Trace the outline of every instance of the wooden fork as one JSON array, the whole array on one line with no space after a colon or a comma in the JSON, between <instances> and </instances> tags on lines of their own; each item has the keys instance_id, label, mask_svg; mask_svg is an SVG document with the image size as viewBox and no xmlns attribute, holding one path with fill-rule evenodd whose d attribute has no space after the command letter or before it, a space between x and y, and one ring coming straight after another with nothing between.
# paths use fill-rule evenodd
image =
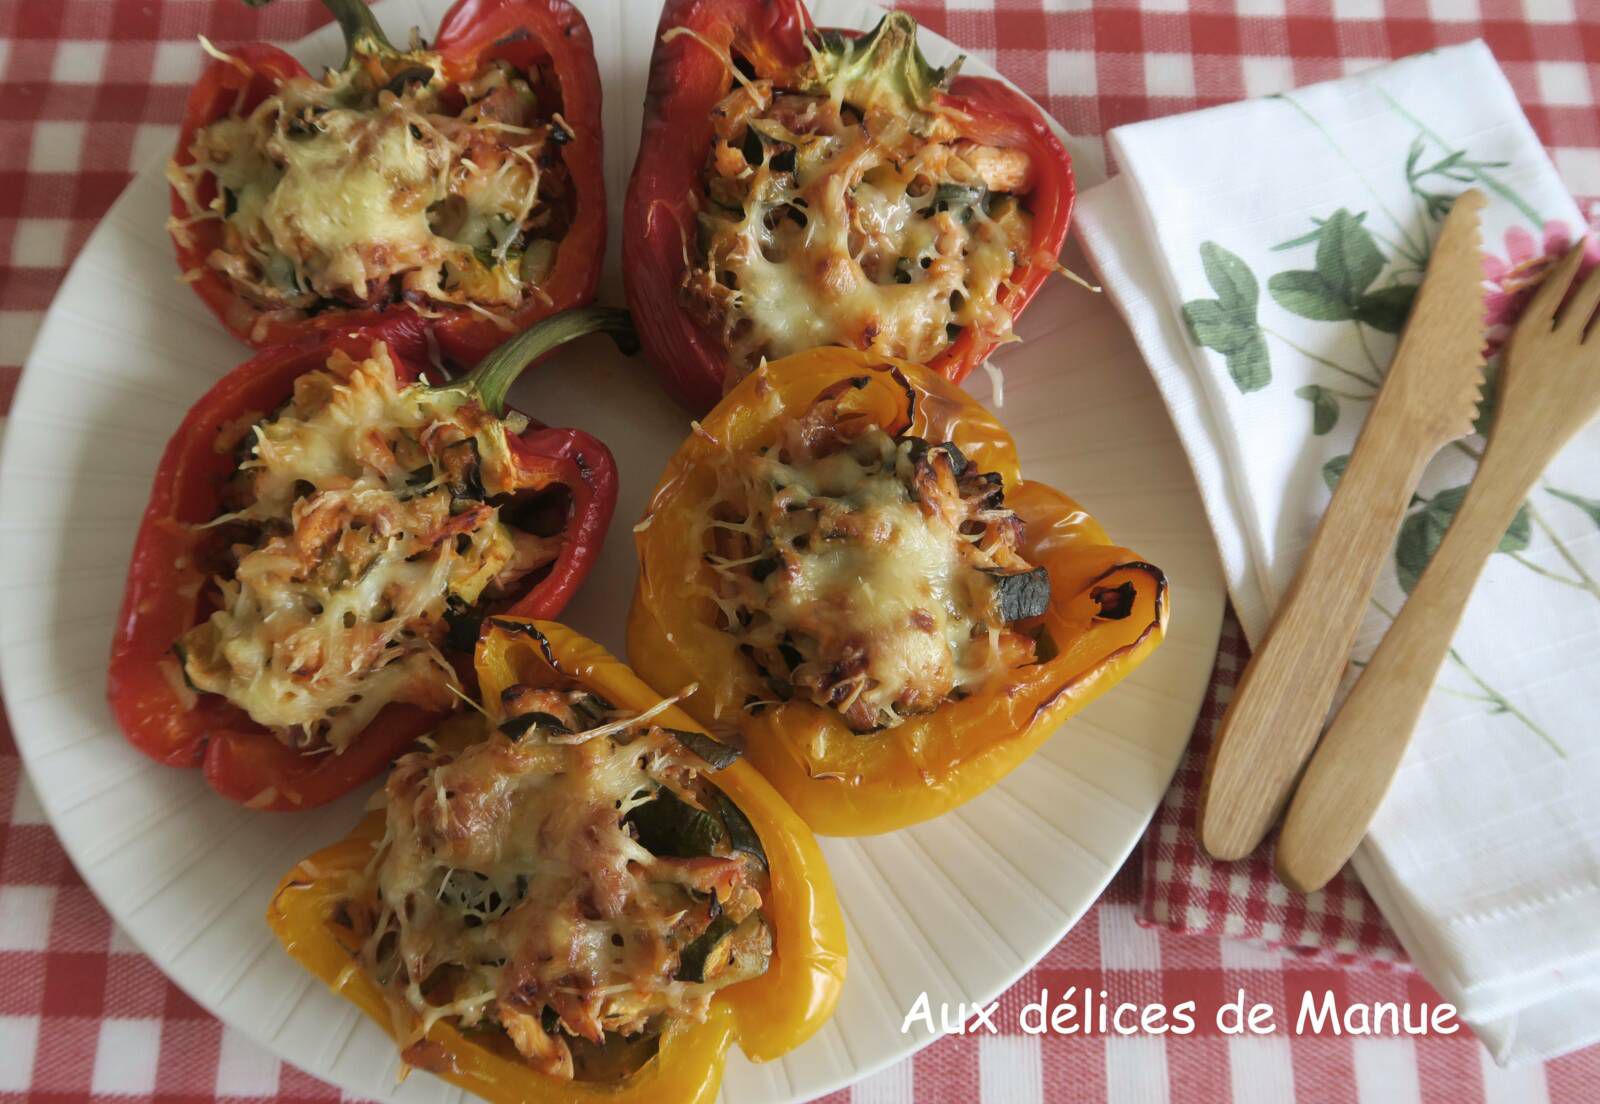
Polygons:
<instances>
[{"instance_id":1,"label":"wooden fork","mask_svg":"<svg viewBox=\"0 0 1600 1104\"><path fill-rule=\"evenodd\" d=\"M1478 577L1536 480L1555 455L1600 411L1600 324L1591 332L1590 321L1600 303L1600 268L1590 274L1562 307L1584 255L1582 241L1562 259L1533 297L1507 344L1499 375L1499 404L1482 461L1460 507L1429 565L1319 744L1291 804L1278 846L1278 872L1290 886L1305 892L1321 888L1342 867L1362 839L1395 774Z\"/></svg>"}]
</instances>

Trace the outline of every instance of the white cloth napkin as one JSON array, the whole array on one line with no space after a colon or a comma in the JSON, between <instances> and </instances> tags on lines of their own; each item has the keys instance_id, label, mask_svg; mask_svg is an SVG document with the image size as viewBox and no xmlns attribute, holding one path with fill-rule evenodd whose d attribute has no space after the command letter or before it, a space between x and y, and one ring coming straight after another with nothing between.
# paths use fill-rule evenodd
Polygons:
<instances>
[{"instance_id":1,"label":"white cloth napkin","mask_svg":"<svg viewBox=\"0 0 1600 1104\"><path fill-rule=\"evenodd\" d=\"M1399 322L1451 196L1472 185L1489 194L1483 234L1492 318L1543 257L1582 229L1581 219L1487 48L1471 42L1287 94L1119 128L1108 136L1121 175L1081 196L1075 225L1157 379L1195 469L1246 636L1258 642L1313 532L1393 349ZM1356 858L1356 869L1431 982L1457 1006L1501 1062L1556 1055L1600 1038L1600 583L1600 426L1593 426L1553 464L1487 569L1395 785ZM1445 450L1428 471L1377 593L1355 657L1367 655L1433 549L1470 479L1481 436Z\"/></svg>"}]
</instances>

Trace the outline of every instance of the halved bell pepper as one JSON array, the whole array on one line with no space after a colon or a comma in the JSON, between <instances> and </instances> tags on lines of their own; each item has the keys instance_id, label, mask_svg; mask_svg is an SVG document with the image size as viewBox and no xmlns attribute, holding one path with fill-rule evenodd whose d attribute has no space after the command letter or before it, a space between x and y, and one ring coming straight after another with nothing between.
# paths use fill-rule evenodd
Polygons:
<instances>
[{"instance_id":1,"label":"halved bell pepper","mask_svg":"<svg viewBox=\"0 0 1600 1104\"><path fill-rule=\"evenodd\" d=\"M452 88L475 80L496 60L507 61L520 72L540 63L553 72L557 102L551 106L569 124L558 153L573 188L571 217L549 272L509 321L519 331L545 316L588 303L593 298L603 262L606 228L600 81L589 29L580 12L567 0L458 0L442 19L428 53L439 55L444 78ZM188 221L190 210L174 188L170 213L187 228L173 237L179 264L197 293L230 331L254 347L265 348L333 330L370 325L393 315L417 316L404 302L326 310L298 319L277 319L243 299L223 274L205 263L222 241L221 220ZM188 98L173 160L180 166L194 164L192 146L197 130L230 114L246 115L288 80L309 77L306 69L291 55L268 43L232 45L206 66ZM398 72L403 80L410 51L392 46L362 0L323 0L339 22L349 49L341 72L357 67ZM506 339L507 331L493 320L464 306L429 307L440 348L457 360L474 363ZM205 205L217 196L217 182L209 174L202 181L198 200Z\"/></svg>"},{"instance_id":2,"label":"halved bell pepper","mask_svg":"<svg viewBox=\"0 0 1600 1104\"><path fill-rule=\"evenodd\" d=\"M807 88L804 72L818 54L830 55L858 81L882 83L901 100L906 114L938 110L961 135L982 145L1026 151L1032 164L1031 185L1021 198L1033 221L1028 257L1013 272L999 301L1016 319L1058 263L1076 191L1071 160L1037 106L1007 84L988 78L953 76L929 66L915 45L916 23L905 13L891 13L869 34L816 28L802 0L668 0L661 17L649 75L640 148L627 193L623 247L625 288L646 352L670 394L697 414L712 407L738 379L719 336L694 320L684 307L681 289L697 234L704 171L715 134L712 110L742 78L729 61L735 52L757 80L770 80L780 89ZM996 343L969 326L927 366L958 383L993 352Z\"/></svg>"},{"instance_id":3,"label":"halved bell pepper","mask_svg":"<svg viewBox=\"0 0 1600 1104\"><path fill-rule=\"evenodd\" d=\"M831 1015L843 986L847 940L832 880L814 836L758 772L741 760L706 775L748 817L765 851L771 882L771 896L761 907L774 932L774 952L767 972L717 993L704 1023L675 1022L663 1033L658 1053L624 1082L612 1085L557 1080L529 1068L508 1044L483 1031L465 1035L447 1020L435 1024L425 1038L442 1049L438 1075L491 1101L554 1104L708 1104L717 1094L726 1052L734 1042L754 1062L778 1058L809 1038ZM353 962L361 941L337 919L352 882L365 869L384 834L385 813L371 812L345 840L312 855L282 879L266 919L288 954L393 1034L390 1009L380 989ZM510 685L550 686L573 680L619 707L641 712L659 703L662 696L597 644L556 623L497 618L490 622L476 653L477 679L490 709ZM690 732L701 731L680 709L670 707L655 719L662 725Z\"/></svg>"},{"instance_id":4,"label":"halved bell pepper","mask_svg":"<svg viewBox=\"0 0 1600 1104\"><path fill-rule=\"evenodd\" d=\"M232 450L217 445L288 402L300 375L321 369L336 349L364 359L378 340L387 344L401 383L412 383L431 370L427 328L422 319L397 315L377 327L328 334L322 342L265 350L225 376L198 400L165 448L136 541L112 652L109 682L110 704L125 735L139 750L168 765L203 768L207 782L223 795L256 808L293 811L333 800L384 770L414 739L440 723L440 715L395 702L385 707L343 753L308 755L291 748L222 697L186 690L174 658L174 643L211 613L206 559L217 531L203 527L222 512L221 491L238 463ZM549 572L497 612L528 616L554 616L564 607L598 558L617 498L617 471L607 446L580 430L547 427L531 421L524 433L507 435L519 476L518 498L563 491L569 501L560 531L564 542ZM632 341L627 315L620 311L592 307L547 319L505 344L470 373L443 385L466 390L493 416L504 414L507 388L531 361L567 340L602 329Z\"/></svg>"},{"instance_id":5,"label":"halved bell pepper","mask_svg":"<svg viewBox=\"0 0 1600 1104\"><path fill-rule=\"evenodd\" d=\"M700 689L684 703L690 713L713 730L738 730L747 756L816 832L827 835L872 835L926 820L971 799L1023 762L1064 720L1131 672L1163 639L1170 604L1163 572L1112 540L1074 500L1047 486L1021 479L1013 441L995 417L961 389L923 367L829 346L764 365L730 392L672 458L635 533L641 569L628 624L628 654L639 673L654 685L681 686L698 679ZM798 699L774 704L762 674L719 624L706 548L686 537L716 498L720 457L762 448L777 440L779 423L805 414L822 393L850 382L851 409L892 435L909 434L933 443L952 441L974 466L1004 479L1005 505L1025 522L1020 555L1050 575L1050 603L1043 616L1014 624L1023 631L1043 630L1037 662L1011 669L969 695L875 733L855 733L838 712Z\"/></svg>"}]
</instances>

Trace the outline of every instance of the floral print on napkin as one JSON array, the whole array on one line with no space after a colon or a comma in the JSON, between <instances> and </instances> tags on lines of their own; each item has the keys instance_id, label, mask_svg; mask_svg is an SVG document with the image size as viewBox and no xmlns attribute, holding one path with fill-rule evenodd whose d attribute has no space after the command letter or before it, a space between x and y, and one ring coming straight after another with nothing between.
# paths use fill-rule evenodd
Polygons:
<instances>
[{"instance_id":1,"label":"floral print on napkin","mask_svg":"<svg viewBox=\"0 0 1600 1104\"><path fill-rule=\"evenodd\" d=\"M1215 241L1200 244L1202 269L1216 297L1188 300L1181 309L1193 341L1222 355L1229 378L1242 394L1273 386L1273 356L1298 358L1315 366L1321 381L1300 385L1293 393L1306 402L1312 437L1326 437L1346 415L1358 418L1376 395L1443 221L1460 191L1473 185L1504 201L1527 221L1504 231L1503 255L1484 254L1488 381L1473 435L1450 446L1476 464L1494 414L1494 381L1500 350L1533 290L1572 242L1572 228L1559 219L1549 220L1495 174L1508 163L1474 157L1470 150L1454 147L1384 92L1389 107L1417 129L1401 171L1414 211L1393 211L1378 188L1362 174L1372 205L1359 211L1341 207L1311 221L1305 233L1270 246L1283 265L1266 275L1264 302L1259 278L1242 257ZM1546 520L1542 510L1578 509L1600 527L1600 484L1583 490L1544 482L1518 513L1497 548L1548 585L1568 587L1600 603L1600 585ZM1415 495L1393 549L1393 567L1400 590L1410 594L1466 495L1466 481ZM1564 758L1562 744L1453 650L1449 658L1457 678L1443 690L1510 719ZM1342 328L1314 351L1272 326L1274 312ZM1328 456L1320 468L1330 494L1348 462L1348 452ZM1564 566L1549 568L1524 555L1536 540L1550 543ZM1335 138L1290 93L1278 97L1306 118L1348 163ZM1600 262L1600 242L1590 238L1585 270ZM1373 608L1384 620L1393 621L1394 611L1376 597Z\"/></svg>"}]
</instances>

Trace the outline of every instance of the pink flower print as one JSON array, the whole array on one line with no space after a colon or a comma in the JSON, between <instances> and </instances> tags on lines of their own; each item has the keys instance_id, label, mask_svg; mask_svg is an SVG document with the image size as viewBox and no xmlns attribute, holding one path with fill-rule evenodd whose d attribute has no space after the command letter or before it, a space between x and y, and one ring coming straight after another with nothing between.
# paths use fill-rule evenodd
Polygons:
<instances>
[{"instance_id":1,"label":"pink flower print","mask_svg":"<svg viewBox=\"0 0 1600 1104\"><path fill-rule=\"evenodd\" d=\"M1485 288L1485 319L1487 330L1487 354L1492 355L1499 351L1528 300L1551 266L1569 249L1572 242L1572 231L1564 221L1554 220L1545 223L1541 241L1523 226L1513 226L1504 235L1505 259L1485 252L1482 259ZM1580 272L1585 274L1600 263L1600 240L1591 234L1587 242Z\"/></svg>"}]
</instances>

